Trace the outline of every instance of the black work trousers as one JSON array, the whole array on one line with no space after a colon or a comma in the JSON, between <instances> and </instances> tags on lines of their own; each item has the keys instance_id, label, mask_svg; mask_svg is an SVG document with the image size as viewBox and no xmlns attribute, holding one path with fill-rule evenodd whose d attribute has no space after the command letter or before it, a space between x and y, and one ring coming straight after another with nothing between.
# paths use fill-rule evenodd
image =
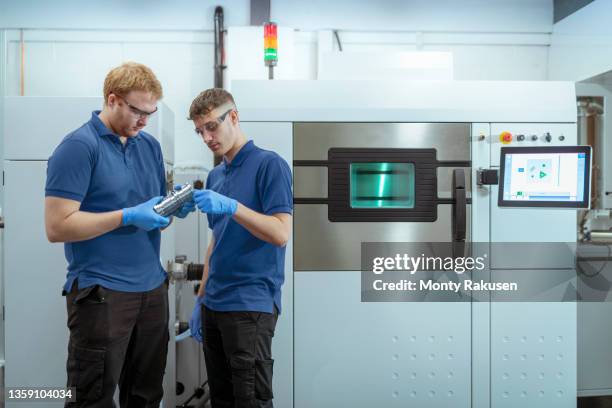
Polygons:
<instances>
[{"instance_id":1,"label":"black work trousers","mask_svg":"<svg viewBox=\"0 0 612 408\"><path fill-rule=\"evenodd\" d=\"M66 297L70 336L68 349L67 372L68 377L67 386L76 388L76 402L66 402L66 407L75 408L107 408L114 407L113 397L118 384L120 404L121 408L148 407L158 408L163 395L162 381L165 369L169 337L168 324L168 287L166 282L159 287L147 292L123 292L110 290L97 285L77 291L76 282L72 290Z\"/></svg>"},{"instance_id":2,"label":"black work trousers","mask_svg":"<svg viewBox=\"0 0 612 408\"><path fill-rule=\"evenodd\" d=\"M217 312L202 306L205 361L211 397L212 408L273 408L272 378L273 372L273 361L271 357L271 344L279 313L247 312Z\"/></svg>"}]
</instances>

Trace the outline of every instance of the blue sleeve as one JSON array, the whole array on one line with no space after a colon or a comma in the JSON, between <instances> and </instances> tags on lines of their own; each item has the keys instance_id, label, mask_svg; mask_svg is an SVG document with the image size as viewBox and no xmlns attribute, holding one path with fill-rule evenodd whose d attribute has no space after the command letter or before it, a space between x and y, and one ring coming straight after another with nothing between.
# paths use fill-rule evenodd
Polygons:
<instances>
[{"instance_id":1,"label":"blue sleeve","mask_svg":"<svg viewBox=\"0 0 612 408\"><path fill-rule=\"evenodd\" d=\"M161 150L161 145L157 144L158 153L158 157L160 169L159 171L160 173L160 181L161 185L160 190L160 195L165 197L168 192L167 189L167 184L165 168L164 163L163 154Z\"/></svg>"},{"instance_id":2,"label":"blue sleeve","mask_svg":"<svg viewBox=\"0 0 612 408\"><path fill-rule=\"evenodd\" d=\"M95 153L94 148L83 141L71 138L67 138L57 147L49 159L47 169L47 177L45 191L45 196L50 196L69 199L82 202L89 188L92 171L95 163Z\"/></svg>"},{"instance_id":3,"label":"blue sleeve","mask_svg":"<svg viewBox=\"0 0 612 408\"><path fill-rule=\"evenodd\" d=\"M209 229L213 230L214 226L214 221L212 216L210 213L206 213ZM207 189L208 190L210 186L210 182L211 174L210 171L207 177L205 185L205 189Z\"/></svg>"},{"instance_id":4,"label":"blue sleeve","mask_svg":"<svg viewBox=\"0 0 612 408\"><path fill-rule=\"evenodd\" d=\"M280 213L292 213L293 204L292 191L292 178L291 171L287 163L279 156L275 154L270 160L266 161L262 167L257 180L259 196L262 206L264 214L269 215Z\"/></svg>"}]
</instances>

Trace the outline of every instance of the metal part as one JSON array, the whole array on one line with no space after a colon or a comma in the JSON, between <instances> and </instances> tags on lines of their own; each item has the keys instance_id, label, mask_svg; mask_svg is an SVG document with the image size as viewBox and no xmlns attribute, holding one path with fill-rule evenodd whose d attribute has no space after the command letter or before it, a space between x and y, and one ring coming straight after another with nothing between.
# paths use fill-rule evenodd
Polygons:
<instances>
[{"instance_id":1,"label":"metal part","mask_svg":"<svg viewBox=\"0 0 612 408\"><path fill-rule=\"evenodd\" d=\"M452 218L451 229L453 242L465 242L466 234L466 209L467 205L466 196L466 192L465 173L464 169L453 169L452 190L452 196L453 200L452 209Z\"/></svg>"},{"instance_id":2,"label":"metal part","mask_svg":"<svg viewBox=\"0 0 612 408\"><path fill-rule=\"evenodd\" d=\"M606 175L608 161L606 155L606 146L604 133L605 123L605 117L603 107L603 98L595 97L579 97L577 103L577 122L579 142L581 144L589 145L593 148L592 156L591 195L591 209L601 209L610 207L609 202L605 195L607 173Z\"/></svg>"},{"instance_id":3,"label":"metal part","mask_svg":"<svg viewBox=\"0 0 612 408\"><path fill-rule=\"evenodd\" d=\"M594 230L590 231L585 234L588 241L592 242L612 244L612 231L598 230Z\"/></svg>"},{"instance_id":4,"label":"metal part","mask_svg":"<svg viewBox=\"0 0 612 408\"><path fill-rule=\"evenodd\" d=\"M338 49L341 53L343 50L342 44L339 35L338 30L333 30L333 33L335 38L337 42L338 48Z\"/></svg>"},{"instance_id":5,"label":"metal part","mask_svg":"<svg viewBox=\"0 0 612 408\"><path fill-rule=\"evenodd\" d=\"M498 185L499 181L499 171L496 169L478 169L476 174L477 186L490 185Z\"/></svg>"},{"instance_id":6,"label":"metal part","mask_svg":"<svg viewBox=\"0 0 612 408\"><path fill-rule=\"evenodd\" d=\"M202 278L204 268L204 264L201 264L191 263L187 265L187 280L198 281L200 281Z\"/></svg>"},{"instance_id":7,"label":"metal part","mask_svg":"<svg viewBox=\"0 0 612 408\"><path fill-rule=\"evenodd\" d=\"M183 333L189 329L189 324L188 322L178 321L176 322L175 323L175 334L178 335Z\"/></svg>"},{"instance_id":8,"label":"metal part","mask_svg":"<svg viewBox=\"0 0 612 408\"><path fill-rule=\"evenodd\" d=\"M223 35L224 33L224 16L223 9L220 5L215 8L214 21L214 86L217 88L223 88L223 71L226 67L224 63L225 56L224 41Z\"/></svg>"},{"instance_id":9,"label":"metal part","mask_svg":"<svg viewBox=\"0 0 612 408\"><path fill-rule=\"evenodd\" d=\"M214 21L214 88L224 88L224 79L223 70L227 68L225 64L225 58L224 35L226 31L224 28L224 14L223 9L220 5L215 8ZM213 155L213 162L214 166L218 165L221 161L221 156Z\"/></svg>"},{"instance_id":10,"label":"metal part","mask_svg":"<svg viewBox=\"0 0 612 408\"><path fill-rule=\"evenodd\" d=\"M294 179L294 197L298 198L305 197L314 197L327 198L328 192L328 171L327 167L316 167L294 167L293 171Z\"/></svg>"},{"instance_id":11,"label":"metal part","mask_svg":"<svg viewBox=\"0 0 612 408\"><path fill-rule=\"evenodd\" d=\"M177 212L182 206L186 202L192 199L193 187L189 184L184 184L181 189L177 191L173 190L158 204L154 206L154 211L160 215L166 217L170 216Z\"/></svg>"},{"instance_id":12,"label":"metal part","mask_svg":"<svg viewBox=\"0 0 612 408\"><path fill-rule=\"evenodd\" d=\"M394 148L434 148L437 152L436 160L470 160L469 140L470 134L470 125L463 123L294 123L294 160L327 160L328 150L333 147Z\"/></svg>"},{"instance_id":13,"label":"metal part","mask_svg":"<svg viewBox=\"0 0 612 408\"><path fill-rule=\"evenodd\" d=\"M180 281L200 281L202 277L204 266L203 264L191 263L185 263L176 261L178 262L168 262L166 271L167 271L169 278L171 282Z\"/></svg>"}]
</instances>

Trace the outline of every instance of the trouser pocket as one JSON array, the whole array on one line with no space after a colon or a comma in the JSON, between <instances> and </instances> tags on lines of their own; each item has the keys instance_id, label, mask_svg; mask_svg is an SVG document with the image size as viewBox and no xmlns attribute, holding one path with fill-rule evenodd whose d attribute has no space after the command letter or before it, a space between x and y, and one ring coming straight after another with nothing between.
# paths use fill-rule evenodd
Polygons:
<instances>
[{"instance_id":1,"label":"trouser pocket","mask_svg":"<svg viewBox=\"0 0 612 408\"><path fill-rule=\"evenodd\" d=\"M235 399L239 400L252 400L254 397L255 368L232 368L232 379Z\"/></svg>"},{"instance_id":2,"label":"trouser pocket","mask_svg":"<svg viewBox=\"0 0 612 408\"><path fill-rule=\"evenodd\" d=\"M104 366L106 350L104 349L86 348L74 346L70 346L67 364L68 386L76 388L76 401L80 402L97 400L102 397L104 373Z\"/></svg>"},{"instance_id":3,"label":"trouser pocket","mask_svg":"<svg viewBox=\"0 0 612 408\"><path fill-rule=\"evenodd\" d=\"M104 303L105 301L106 292L104 288L99 285L89 287L79 290L73 300L73 304L78 305L90 303Z\"/></svg>"},{"instance_id":4,"label":"trouser pocket","mask_svg":"<svg viewBox=\"0 0 612 408\"><path fill-rule=\"evenodd\" d=\"M274 361L272 358L267 360L255 360L255 395L257 399L262 400L269 400L273 398L272 385L273 369L273 365Z\"/></svg>"}]
</instances>

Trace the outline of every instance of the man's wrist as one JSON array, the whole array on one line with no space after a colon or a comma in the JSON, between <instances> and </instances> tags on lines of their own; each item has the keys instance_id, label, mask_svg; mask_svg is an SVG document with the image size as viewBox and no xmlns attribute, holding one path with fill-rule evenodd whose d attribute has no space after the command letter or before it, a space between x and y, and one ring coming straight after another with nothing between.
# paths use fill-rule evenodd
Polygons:
<instances>
[{"instance_id":1,"label":"man's wrist","mask_svg":"<svg viewBox=\"0 0 612 408\"><path fill-rule=\"evenodd\" d=\"M122 209L121 221L121 225L124 226L128 225L131 222L130 218L130 212L128 208L123 208L125 209Z\"/></svg>"},{"instance_id":2,"label":"man's wrist","mask_svg":"<svg viewBox=\"0 0 612 408\"><path fill-rule=\"evenodd\" d=\"M238 209L238 204L237 200L233 199L231 199L230 204L230 216L234 216L236 213Z\"/></svg>"}]
</instances>

